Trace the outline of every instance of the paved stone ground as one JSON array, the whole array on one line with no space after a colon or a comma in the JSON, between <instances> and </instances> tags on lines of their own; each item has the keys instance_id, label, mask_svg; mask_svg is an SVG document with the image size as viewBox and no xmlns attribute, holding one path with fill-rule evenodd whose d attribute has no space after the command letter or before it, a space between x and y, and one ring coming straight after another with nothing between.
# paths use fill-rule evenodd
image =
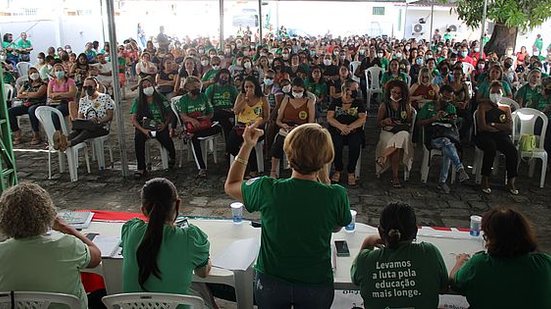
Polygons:
<instances>
[{"instance_id":1,"label":"paved stone ground","mask_svg":"<svg viewBox=\"0 0 551 309\"><path fill-rule=\"evenodd\" d=\"M522 210L534 223L537 229L541 246L544 251L551 252L551 226L549 222L551 215L551 195L548 184L545 189L538 189L539 177L527 178L527 164L522 163L518 184L521 194L515 197L507 193L502 183L504 166L502 161L499 175L493 178L493 193L485 196L471 180L465 185L453 185L451 194L440 194L436 189L435 183L439 172L439 160L434 158L428 183L423 185L420 181L420 166L422 151L418 146L410 179L402 189L391 189L388 172L379 179L375 178L375 162L374 149L377 141L378 131L375 127L375 111L372 110L367 125L367 145L362 154L362 175L359 187L349 189L349 196L352 208L358 210L358 222L377 225L380 211L388 202L402 200L415 207L419 225L467 227L470 214L480 214L491 208L501 206L512 206ZM81 158L78 182L70 182L68 172L59 175L57 156L53 157L53 179L48 179L47 154L44 150L29 147L30 133L27 119L22 120L26 143L17 147L16 154L19 180L39 183L49 191L58 207L68 209L104 209L122 211L139 211L139 190L143 184L143 180L125 179L121 177L118 142L115 133L117 124L113 126L111 142L114 146L115 164L103 171L98 171L96 162L91 162L92 174L86 174L85 165ZM207 180L195 178L197 172L195 163L184 160L183 167L165 171L161 170L157 147L152 147L154 170L150 177L167 177L175 183L183 200L183 213L188 215L230 217L229 204L233 201L223 192L223 185L228 165L221 157L218 165L214 163L209 155L209 175ZM136 167L133 146L133 130L128 119L129 100L124 100L123 107L126 134L125 140L132 170ZM473 147L465 147L465 165L472 165ZM247 218L258 219L258 214L245 214ZM133 94L129 92L126 97L131 98ZM177 149L182 145L177 141ZM178 149L178 156L183 154ZM290 173L285 171L284 176Z\"/></svg>"}]
</instances>

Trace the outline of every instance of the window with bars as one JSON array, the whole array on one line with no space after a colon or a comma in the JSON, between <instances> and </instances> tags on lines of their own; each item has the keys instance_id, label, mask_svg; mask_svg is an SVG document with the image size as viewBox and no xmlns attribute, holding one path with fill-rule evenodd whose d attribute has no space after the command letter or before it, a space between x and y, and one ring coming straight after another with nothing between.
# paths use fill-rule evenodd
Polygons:
<instances>
[{"instance_id":1,"label":"window with bars","mask_svg":"<svg viewBox=\"0 0 551 309\"><path fill-rule=\"evenodd\" d=\"M372 10L372 15L382 16L385 15L385 7L373 7Z\"/></svg>"}]
</instances>

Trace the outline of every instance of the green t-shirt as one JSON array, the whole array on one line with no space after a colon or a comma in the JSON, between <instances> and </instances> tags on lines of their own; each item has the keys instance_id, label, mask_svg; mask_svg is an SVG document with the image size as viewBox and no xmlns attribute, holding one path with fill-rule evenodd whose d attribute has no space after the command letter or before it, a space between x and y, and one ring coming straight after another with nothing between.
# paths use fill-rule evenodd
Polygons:
<instances>
[{"instance_id":1,"label":"green t-shirt","mask_svg":"<svg viewBox=\"0 0 551 309\"><path fill-rule=\"evenodd\" d=\"M308 78L305 82L306 90L316 95L317 98L327 97L328 91L327 83L321 82L319 83L315 83L309 79Z\"/></svg>"},{"instance_id":2,"label":"green t-shirt","mask_svg":"<svg viewBox=\"0 0 551 309\"><path fill-rule=\"evenodd\" d=\"M457 273L452 288L461 294L465 295L472 309L485 308L501 308L505 309L522 308L551 308L551 256L545 253L532 253L517 257L509 258L493 258L485 252L479 252L471 257L461 268Z\"/></svg>"},{"instance_id":3,"label":"green t-shirt","mask_svg":"<svg viewBox=\"0 0 551 309\"><path fill-rule=\"evenodd\" d=\"M550 95L546 97L540 93L537 93L531 102L531 104L526 106L528 107L536 109L540 111L542 111L546 108L551 104L551 95ZM548 114L549 117L551 117L551 114Z\"/></svg>"},{"instance_id":4,"label":"green t-shirt","mask_svg":"<svg viewBox=\"0 0 551 309\"><path fill-rule=\"evenodd\" d=\"M13 75L9 72L4 71L3 74L3 83L6 84L11 84L15 82L15 79Z\"/></svg>"},{"instance_id":5,"label":"green t-shirt","mask_svg":"<svg viewBox=\"0 0 551 309\"><path fill-rule=\"evenodd\" d=\"M407 75L404 73L400 73L396 76L394 76L389 72L385 72L382 76L381 85L386 85L386 83L392 80L400 80L407 83Z\"/></svg>"},{"instance_id":6,"label":"green t-shirt","mask_svg":"<svg viewBox=\"0 0 551 309\"><path fill-rule=\"evenodd\" d=\"M211 105L215 108L224 109L229 109L233 108L236 99L238 94L238 91L236 87L230 84L222 85L216 83L209 86L205 92L205 94L210 101Z\"/></svg>"},{"instance_id":7,"label":"green t-shirt","mask_svg":"<svg viewBox=\"0 0 551 309\"><path fill-rule=\"evenodd\" d=\"M539 85L532 89L529 84L525 84L518 90L515 96L515 100L518 102L522 101L524 106L531 107L535 101L535 100L540 93L541 91L541 86L539 86Z\"/></svg>"},{"instance_id":8,"label":"green t-shirt","mask_svg":"<svg viewBox=\"0 0 551 309\"><path fill-rule=\"evenodd\" d=\"M19 39L16 44L18 48L22 49L31 48L32 46L32 45L31 41L27 39L28 40L23 41L22 39Z\"/></svg>"},{"instance_id":9,"label":"green t-shirt","mask_svg":"<svg viewBox=\"0 0 551 309\"><path fill-rule=\"evenodd\" d=\"M360 287L360 291L366 307L371 309L386 308L437 308L439 301L439 292L447 288L448 282L447 270L439 250L432 243L422 242L420 243L405 243L394 249L387 248L379 249L365 249L360 252L353 263L350 271L352 282Z\"/></svg>"},{"instance_id":10,"label":"green t-shirt","mask_svg":"<svg viewBox=\"0 0 551 309\"><path fill-rule=\"evenodd\" d=\"M9 239L0 243L0 287L0 291L34 291L53 292L70 294L79 297L82 308L87 308L87 297L80 278L80 271L90 263L91 257L88 247L82 241L71 235L63 234L56 232L50 234L22 239Z\"/></svg>"},{"instance_id":11,"label":"green t-shirt","mask_svg":"<svg viewBox=\"0 0 551 309\"><path fill-rule=\"evenodd\" d=\"M390 60L384 57L382 58L380 58L381 68L384 70L382 71L386 71L388 67Z\"/></svg>"},{"instance_id":12,"label":"green t-shirt","mask_svg":"<svg viewBox=\"0 0 551 309\"><path fill-rule=\"evenodd\" d=\"M176 106L179 113L194 114L192 117L199 117L206 116L213 113L213 108L206 95L201 93L193 100L189 94L183 95L178 102Z\"/></svg>"},{"instance_id":13,"label":"green t-shirt","mask_svg":"<svg viewBox=\"0 0 551 309\"><path fill-rule=\"evenodd\" d=\"M327 185L317 182L293 178L285 179L275 179L268 177L260 177L243 182L241 191L246 209L250 212L260 211L262 219L261 242L260 251L255 268L259 272L292 283L323 286L333 286L333 274L331 264L331 234L335 228L347 225L351 220L348 197L344 188L338 185Z\"/></svg>"},{"instance_id":14,"label":"green t-shirt","mask_svg":"<svg viewBox=\"0 0 551 309\"><path fill-rule=\"evenodd\" d=\"M2 49L4 49L4 50L8 48L16 49L17 48L17 44L16 46L15 42L10 42L2 41ZM14 51L11 52L12 55L16 55L16 52ZM8 56L11 53L7 53Z\"/></svg>"},{"instance_id":15,"label":"green t-shirt","mask_svg":"<svg viewBox=\"0 0 551 309\"><path fill-rule=\"evenodd\" d=\"M152 117L154 121L160 123L160 122L164 122L165 116L159 109L157 105L158 104L151 103L153 104L148 104ZM139 99L135 98L132 103L131 107L130 114L137 114L138 110L138 100ZM169 110L170 110L170 106L166 98L162 97L163 98L162 103L165 108L165 112ZM141 118L137 120L141 121Z\"/></svg>"},{"instance_id":16,"label":"green t-shirt","mask_svg":"<svg viewBox=\"0 0 551 309\"><path fill-rule=\"evenodd\" d=\"M478 92L482 98L484 98L489 99L490 83L487 78L485 80L480 83L478 87ZM506 97L512 96L512 91L510 85L505 81L501 81L502 87L504 91L503 97L508 96Z\"/></svg>"},{"instance_id":17,"label":"green t-shirt","mask_svg":"<svg viewBox=\"0 0 551 309\"><path fill-rule=\"evenodd\" d=\"M420 111L419 111L417 115L417 119L422 120L428 119L434 117L437 113L438 111L435 106L435 102L430 101L424 104ZM450 103L451 104L447 104L444 110L448 115L456 114L456 109L454 105Z\"/></svg>"},{"instance_id":18,"label":"green t-shirt","mask_svg":"<svg viewBox=\"0 0 551 309\"><path fill-rule=\"evenodd\" d=\"M219 72L219 70L211 69L210 70L206 72L203 76L201 80L204 81L208 81L213 79L215 75Z\"/></svg>"},{"instance_id":19,"label":"green t-shirt","mask_svg":"<svg viewBox=\"0 0 551 309\"><path fill-rule=\"evenodd\" d=\"M208 264L210 243L206 234L194 225L189 224L185 227L180 227L165 225L163 231L163 237L160 250L157 257L157 262L161 275L162 280L151 274L144 284L148 292L158 292L182 294L189 294L189 289L192 279L193 270L204 266ZM137 250L147 229L148 223L136 218L125 223L122 228L121 235L121 245L123 249L123 292L140 292L144 291L138 283L139 271L136 255Z\"/></svg>"}]
</instances>

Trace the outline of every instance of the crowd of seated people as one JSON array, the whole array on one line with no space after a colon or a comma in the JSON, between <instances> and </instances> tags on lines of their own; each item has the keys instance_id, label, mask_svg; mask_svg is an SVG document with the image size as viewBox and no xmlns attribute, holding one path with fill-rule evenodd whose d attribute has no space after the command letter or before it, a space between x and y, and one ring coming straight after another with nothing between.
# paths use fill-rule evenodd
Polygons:
<instances>
[{"instance_id":1,"label":"crowd of seated people","mask_svg":"<svg viewBox=\"0 0 551 309\"><path fill-rule=\"evenodd\" d=\"M501 146L489 146L484 142L487 132L499 129L505 136L512 130L507 124L490 120L482 110L490 104L500 104L502 98L514 99L523 107L535 108L549 115L549 75L551 56L529 55L525 48L515 55L511 47L502 55L481 51L479 41L437 40L433 42L413 39L397 40L379 37L351 36L342 38L322 37L287 37L268 34L260 45L248 36L230 37L220 44L205 38L169 42L160 47L147 40L144 50L132 39L124 41L117 49L121 86L130 81L130 88L139 92L136 96L139 100L154 97L168 104L172 98L178 97L177 116L167 110L167 131L169 138L165 140L164 127L160 127L155 138L164 140L160 143L169 151L171 163L174 159L171 138L190 138L200 177L207 177L206 167L198 138L223 133L226 155L236 152L241 142L233 133L241 133L242 123L234 121L240 117L243 96L237 96L243 85L255 84L254 104L267 99L268 106L248 105L256 116L261 115L266 135L263 149L265 158L272 158L269 172L272 177L279 177L283 154L282 147L285 136L296 125L317 122L332 129L337 155L332 180L340 182L342 146L346 144L352 150L347 163L347 183L353 187L360 180L350 176L351 168L361 159L356 155L358 140L365 146L362 121L355 122L352 136L337 127L335 115L352 116L358 110L339 107L345 90L350 90L355 105L369 115L365 101L371 94L364 86L372 81L366 80L365 70L376 66L383 70L380 82L381 94L372 95L379 105L376 121L381 132L375 157L377 176L392 166L391 183L396 189L402 186L398 176L400 165L409 171L413 162L415 145L421 144L422 126L413 116L428 103L442 101L440 89L448 85L446 105L453 106L455 115L451 125L457 128L459 135L452 143L461 156L463 147L472 141L484 152L482 190L487 193L491 192L488 170L496 149L501 151ZM80 54L76 55L69 45L56 49L52 47L40 54L28 75L16 78L14 64L25 59L25 51L33 46L28 40L20 44L5 35L5 50L8 56L2 63L9 73L5 75L6 82L20 85L16 96L22 104L9 109L15 144L23 141L22 133L13 119L26 113L30 115L33 134L31 145L40 144L39 126L33 111L43 104L53 105L72 121L79 119L79 100L87 95L82 88L87 77L94 76L98 82L98 93L112 94L112 69L108 42L101 50L97 41L87 43ZM510 153L508 162L509 192L518 194L514 180L517 173L511 170L518 160ZM136 142L137 162L143 162L142 142ZM164 115L149 110L153 105L145 104L143 112L154 117ZM438 186L445 192L449 192L445 179L441 173ZM143 95L150 87L140 87L145 79L154 90L154 95ZM141 163L135 177L141 177L147 173ZM551 149L551 134L547 134L545 149ZM255 165L249 167L250 176L256 176ZM426 130L425 139L430 141L431 130ZM131 120L135 127L144 118ZM45 97L41 83L48 85ZM480 106L481 110L476 120L473 116ZM457 170L460 166L456 159L453 164ZM54 123L59 130L59 120L54 119ZM479 132L473 132L475 121ZM497 126L489 129L486 122ZM442 148L426 142L429 147ZM179 134L182 130L190 134Z\"/></svg>"}]
</instances>

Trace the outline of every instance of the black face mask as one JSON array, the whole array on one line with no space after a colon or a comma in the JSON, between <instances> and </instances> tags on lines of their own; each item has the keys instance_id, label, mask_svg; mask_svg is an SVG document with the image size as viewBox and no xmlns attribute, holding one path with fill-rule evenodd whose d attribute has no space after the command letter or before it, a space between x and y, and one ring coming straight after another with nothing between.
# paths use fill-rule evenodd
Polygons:
<instances>
[{"instance_id":1,"label":"black face mask","mask_svg":"<svg viewBox=\"0 0 551 309\"><path fill-rule=\"evenodd\" d=\"M356 99L358 95L358 91L357 90L353 90L351 93L351 97L355 99Z\"/></svg>"},{"instance_id":2,"label":"black face mask","mask_svg":"<svg viewBox=\"0 0 551 309\"><path fill-rule=\"evenodd\" d=\"M199 94L200 92L200 90L198 89L194 89L190 91L191 94L195 96Z\"/></svg>"},{"instance_id":3,"label":"black face mask","mask_svg":"<svg viewBox=\"0 0 551 309\"><path fill-rule=\"evenodd\" d=\"M95 92L95 87L91 86L85 86L87 87L83 87L83 89L88 96L92 96Z\"/></svg>"},{"instance_id":4,"label":"black face mask","mask_svg":"<svg viewBox=\"0 0 551 309\"><path fill-rule=\"evenodd\" d=\"M224 85L228 83L228 80L223 79L219 79L219 84Z\"/></svg>"},{"instance_id":5,"label":"black face mask","mask_svg":"<svg viewBox=\"0 0 551 309\"><path fill-rule=\"evenodd\" d=\"M512 63L506 63L508 62L504 63L504 67L508 69L512 67Z\"/></svg>"}]
</instances>

